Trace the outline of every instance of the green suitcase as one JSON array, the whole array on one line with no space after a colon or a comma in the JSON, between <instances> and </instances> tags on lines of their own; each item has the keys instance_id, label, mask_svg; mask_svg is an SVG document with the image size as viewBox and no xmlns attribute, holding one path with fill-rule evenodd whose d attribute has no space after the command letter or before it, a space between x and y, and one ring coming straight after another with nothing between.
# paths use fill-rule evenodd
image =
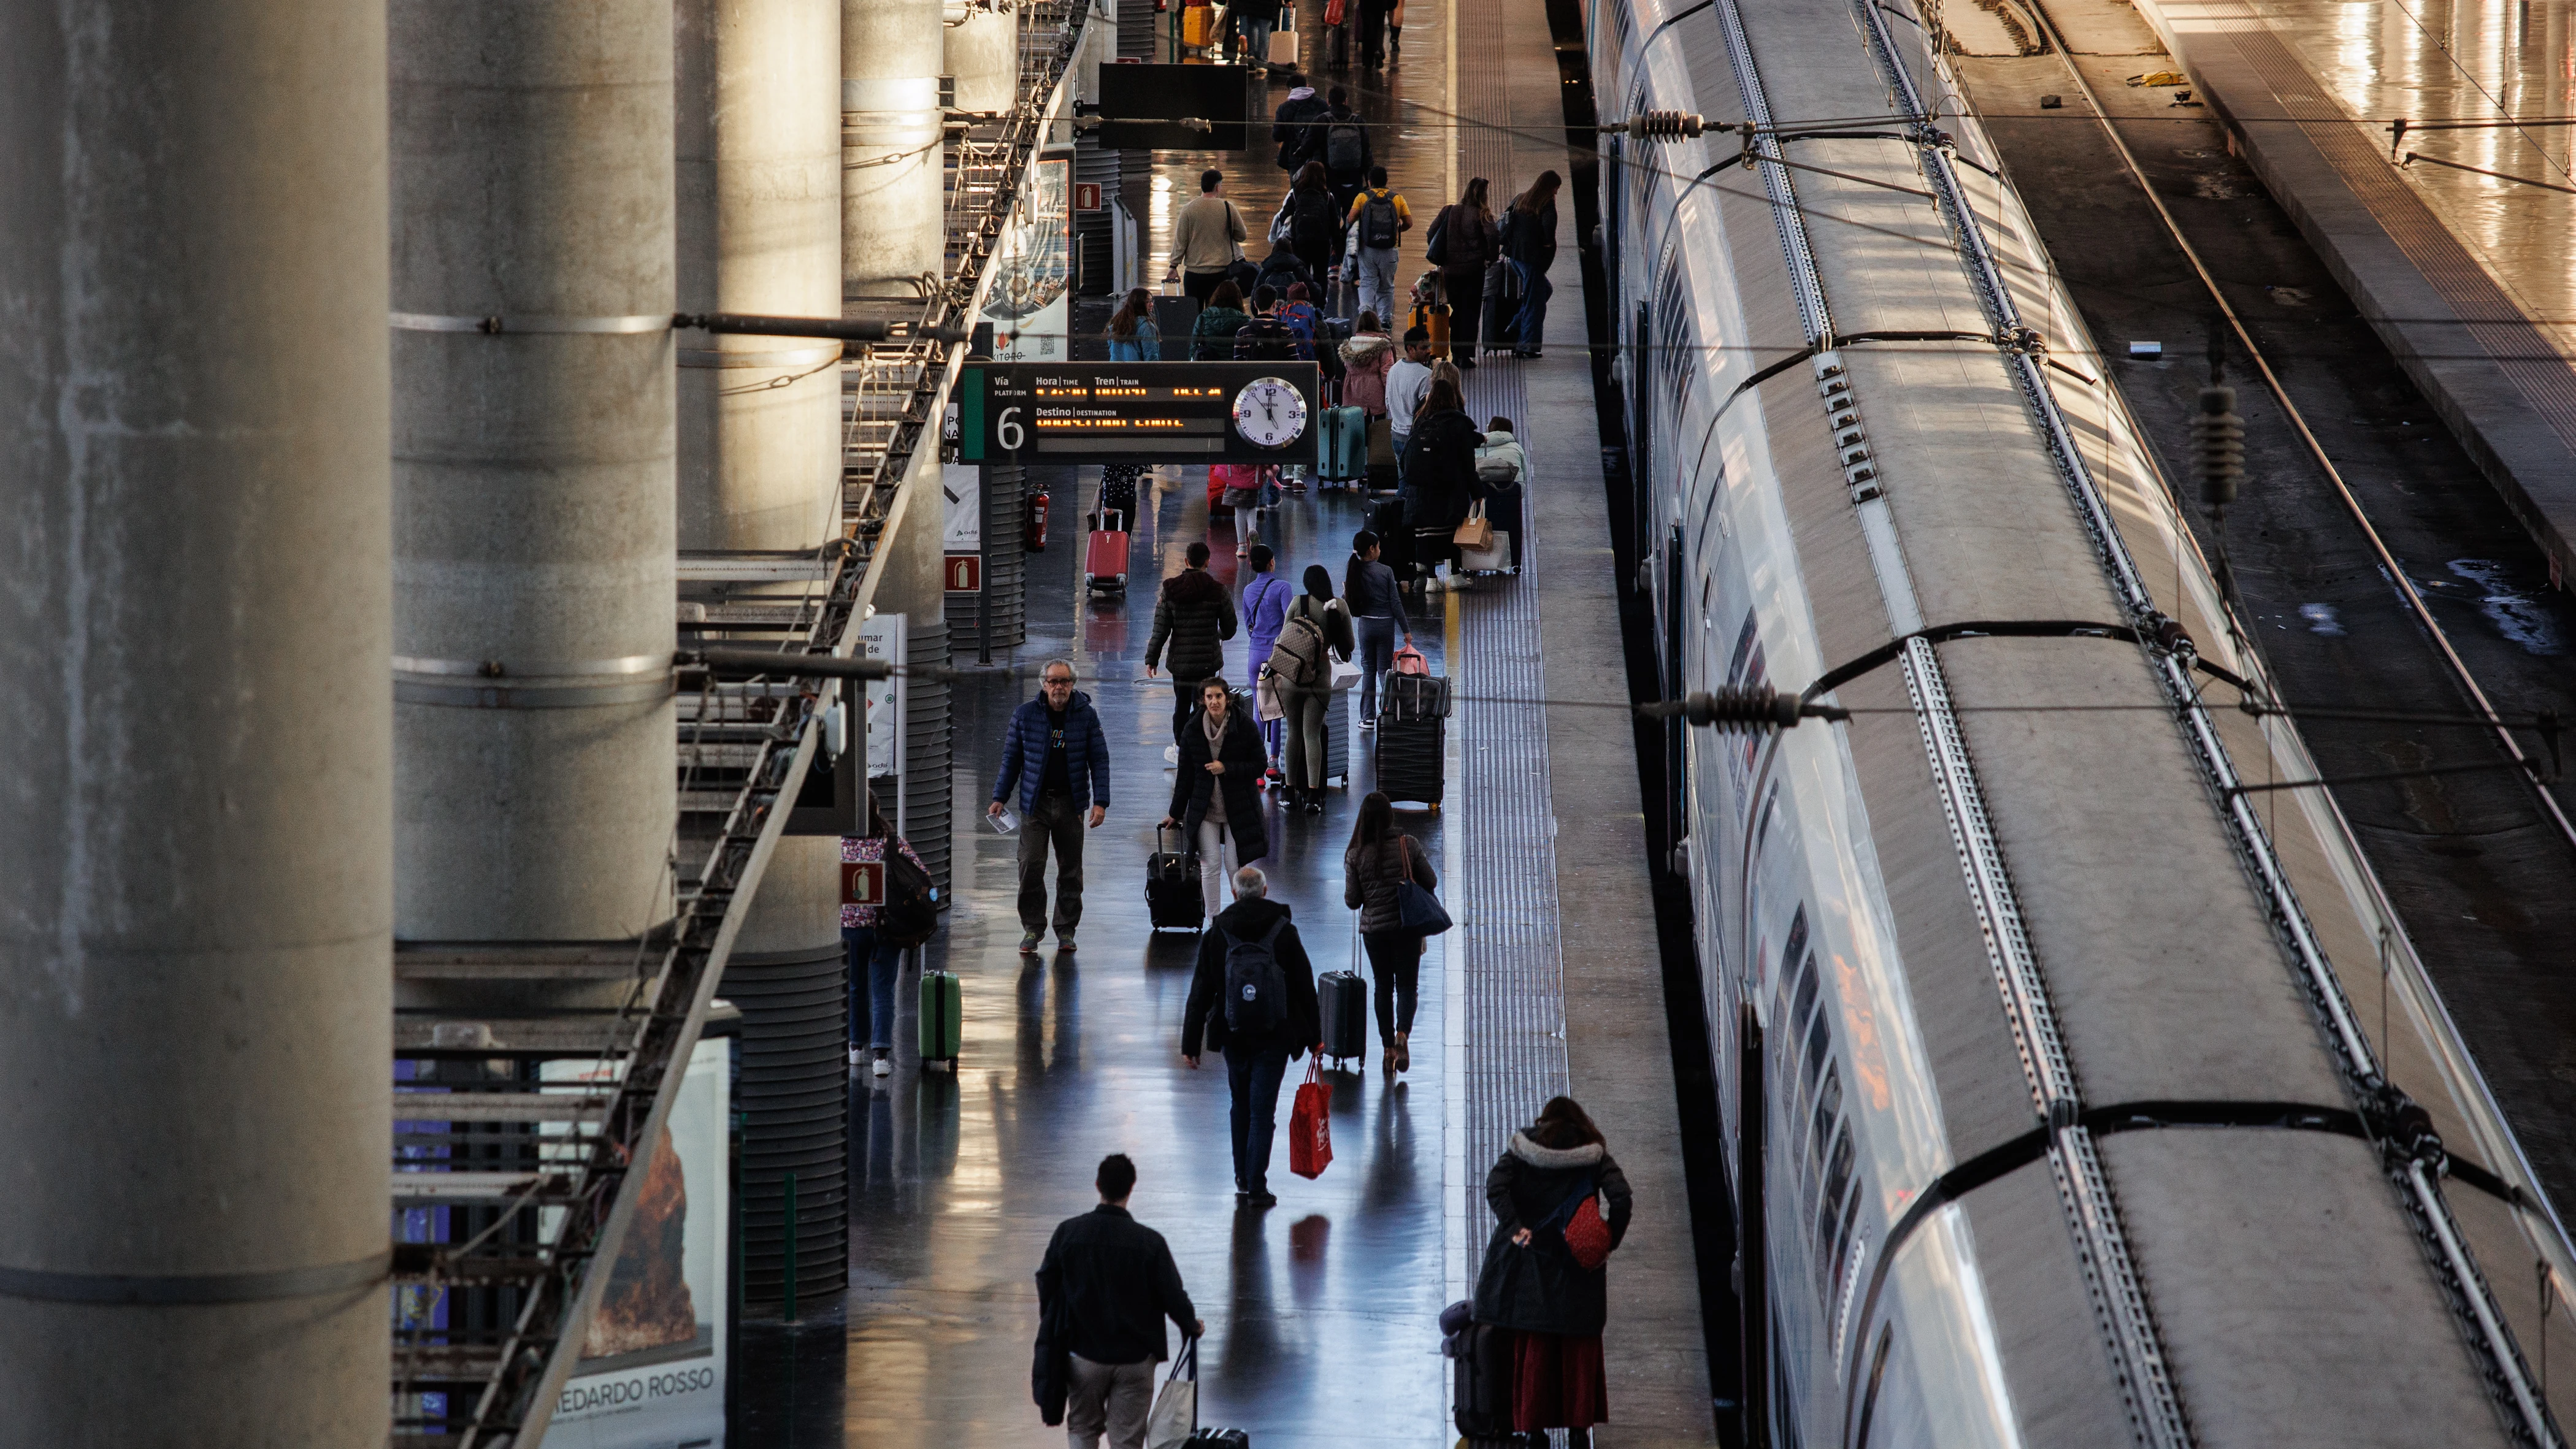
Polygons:
<instances>
[{"instance_id":1,"label":"green suitcase","mask_svg":"<svg viewBox=\"0 0 2576 1449\"><path fill-rule=\"evenodd\" d=\"M924 1069L942 1063L954 1072L962 1041L962 997L958 976L944 971L924 971L920 979L918 1022L919 1053Z\"/></svg>"}]
</instances>

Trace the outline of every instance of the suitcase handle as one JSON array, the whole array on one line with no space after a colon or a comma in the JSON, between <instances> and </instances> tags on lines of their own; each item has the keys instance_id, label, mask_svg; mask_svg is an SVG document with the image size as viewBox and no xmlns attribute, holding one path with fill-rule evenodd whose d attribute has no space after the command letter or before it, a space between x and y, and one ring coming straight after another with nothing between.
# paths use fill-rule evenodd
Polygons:
<instances>
[{"instance_id":1,"label":"suitcase handle","mask_svg":"<svg viewBox=\"0 0 2576 1449\"><path fill-rule=\"evenodd\" d=\"M1169 854L1185 854L1187 843L1186 829L1178 825L1166 827L1158 824L1156 828L1156 843L1159 850L1166 845L1166 836L1177 837L1173 843L1175 847L1165 852Z\"/></svg>"}]
</instances>

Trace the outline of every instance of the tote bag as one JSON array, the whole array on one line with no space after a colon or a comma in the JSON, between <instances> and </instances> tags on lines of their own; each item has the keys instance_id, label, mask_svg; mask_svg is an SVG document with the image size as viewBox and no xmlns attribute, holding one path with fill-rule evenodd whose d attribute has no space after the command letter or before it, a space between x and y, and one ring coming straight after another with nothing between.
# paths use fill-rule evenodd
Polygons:
<instances>
[{"instance_id":1,"label":"tote bag","mask_svg":"<svg viewBox=\"0 0 2576 1449\"><path fill-rule=\"evenodd\" d=\"M1196 1338L1186 1338L1149 1413L1146 1442L1149 1449L1182 1449L1195 1435L1198 1428Z\"/></svg>"},{"instance_id":2,"label":"tote bag","mask_svg":"<svg viewBox=\"0 0 2576 1449\"><path fill-rule=\"evenodd\" d=\"M1290 1163L1292 1172L1310 1179L1319 1177L1332 1160L1329 1118L1332 1087L1320 1080L1320 1057L1312 1057L1304 1083L1298 1087L1294 1100L1290 1128Z\"/></svg>"},{"instance_id":3,"label":"tote bag","mask_svg":"<svg viewBox=\"0 0 2576 1449\"><path fill-rule=\"evenodd\" d=\"M1406 853L1406 875L1397 885L1396 902L1400 931L1407 935L1428 936L1441 934L1451 929L1454 923L1437 897L1414 882L1410 873L1410 837L1402 848Z\"/></svg>"}]
</instances>

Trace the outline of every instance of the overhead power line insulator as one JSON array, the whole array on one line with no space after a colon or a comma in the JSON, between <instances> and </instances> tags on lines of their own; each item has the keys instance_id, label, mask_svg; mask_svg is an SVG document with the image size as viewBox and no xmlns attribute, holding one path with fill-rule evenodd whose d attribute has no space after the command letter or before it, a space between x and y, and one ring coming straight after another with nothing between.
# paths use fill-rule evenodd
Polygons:
<instances>
[{"instance_id":1,"label":"overhead power line insulator","mask_svg":"<svg viewBox=\"0 0 2576 1449\"><path fill-rule=\"evenodd\" d=\"M1727 686L1711 692L1692 692L1680 700L1654 701L1638 706L1639 713L1656 718L1680 717L1693 726L1763 732L1795 726L1805 716L1829 719L1847 718L1847 714L1837 707L1805 703L1798 695L1758 686Z\"/></svg>"},{"instance_id":2,"label":"overhead power line insulator","mask_svg":"<svg viewBox=\"0 0 2576 1449\"><path fill-rule=\"evenodd\" d=\"M2244 441L2243 420L2233 410L2235 395L2231 387L2213 386L2199 392L2199 409L2192 418L2192 467L2201 487L2203 504L2215 516L2236 500L2243 475Z\"/></svg>"},{"instance_id":3,"label":"overhead power line insulator","mask_svg":"<svg viewBox=\"0 0 2576 1449\"><path fill-rule=\"evenodd\" d=\"M1707 127L1701 114L1679 111L1649 111L1632 116L1616 127L1635 140L1674 140L1700 137Z\"/></svg>"}]
</instances>

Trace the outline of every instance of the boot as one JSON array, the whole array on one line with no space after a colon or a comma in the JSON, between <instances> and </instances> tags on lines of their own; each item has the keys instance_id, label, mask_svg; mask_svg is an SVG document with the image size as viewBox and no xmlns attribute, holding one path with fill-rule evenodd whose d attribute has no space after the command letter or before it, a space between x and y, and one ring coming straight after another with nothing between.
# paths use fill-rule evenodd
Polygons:
<instances>
[{"instance_id":1,"label":"boot","mask_svg":"<svg viewBox=\"0 0 2576 1449\"><path fill-rule=\"evenodd\" d=\"M1391 62L1400 57L1401 26L1389 26L1388 57Z\"/></svg>"},{"instance_id":2,"label":"boot","mask_svg":"<svg viewBox=\"0 0 2576 1449\"><path fill-rule=\"evenodd\" d=\"M1410 1033L1400 1031L1396 1036L1396 1044L1393 1050L1394 1070L1399 1073L1408 1071L1410 1063L1408 1042Z\"/></svg>"}]
</instances>

